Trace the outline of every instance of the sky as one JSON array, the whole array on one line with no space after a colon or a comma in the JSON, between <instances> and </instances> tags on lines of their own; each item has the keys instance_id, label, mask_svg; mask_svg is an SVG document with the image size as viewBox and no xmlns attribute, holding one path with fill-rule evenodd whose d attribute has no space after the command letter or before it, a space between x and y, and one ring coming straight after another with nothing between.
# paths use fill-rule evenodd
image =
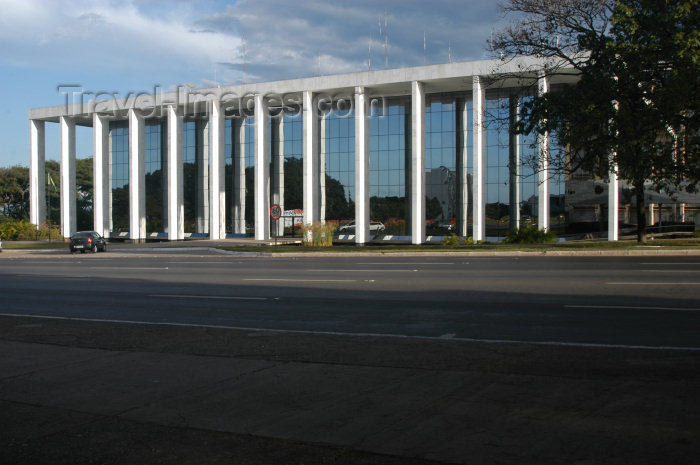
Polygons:
<instances>
[{"instance_id":1,"label":"sky","mask_svg":"<svg viewBox=\"0 0 700 465\"><path fill-rule=\"evenodd\" d=\"M485 44L491 32L504 24L504 20L495 0L240 0L236 1L134 0L0 0L0 87L4 92L0 120L0 167L29 165L28 109L63 104L66 96L56 90L59 85L78 85L87 92L117 92L123 97L130 92L151 91L155 85L167 90L186 84L207 87L353 72L385 68L384 36L379 33L387 16L389 68L474 60L491 58ZM46 159L58 160L59 142L58 124L46 123ZM76 151L79 158L92 156L92 129L77 127Z\"/></svg>"}]
</instances>

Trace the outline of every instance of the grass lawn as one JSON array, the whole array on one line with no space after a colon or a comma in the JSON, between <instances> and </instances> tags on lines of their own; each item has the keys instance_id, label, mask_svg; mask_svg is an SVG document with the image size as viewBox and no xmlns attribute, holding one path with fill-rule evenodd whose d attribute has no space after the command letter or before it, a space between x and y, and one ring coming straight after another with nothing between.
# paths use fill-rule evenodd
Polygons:
<instances>
[{"instance_id":1,"label":"grass lawn","mask_svg":"<svg viewBox=\"0 0 700 465\"><path fill-rule=\"evenodd\" d=\"M369 244L362 246L350 244L337 244L330 247L308 247L297 244L293 245L263 246L242 246L220 247L224 250L241 252L290 253L322 252L335 253L361 252L370 253L381 253L459 251L522 251L527 252L605 250L636 250L662 247L668 249L679 249L700 248L700 238L691 238L687 239L673 239L651 240L644 244L640 244L635 241L619 241L615 242L603 241L588 241L544 244L513 244L489 243L451 246L440 244L419 245L401 244Z\"/></svg>"}]
</instances>

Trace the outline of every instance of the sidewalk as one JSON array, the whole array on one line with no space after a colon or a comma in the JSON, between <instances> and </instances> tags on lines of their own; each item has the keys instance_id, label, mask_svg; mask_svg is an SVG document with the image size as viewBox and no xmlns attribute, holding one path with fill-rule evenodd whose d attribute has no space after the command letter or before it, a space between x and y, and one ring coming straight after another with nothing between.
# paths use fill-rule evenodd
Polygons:
<instances>
[{"instance_id":1,"label":"sidewalk","mask_svg":"<svg viewBox=\"0 0 700 465\"><path fill-rule=\"evenodd\" d=\"M2 316L0 320L0 409L0 455L3 463L19 465L111 463L362 464L489 463L537 464L548 463L695 463L700 452L700 441L695 433L700 416L700 353L507 345L396 338L321 335L50 320Z\"/></svg>"}]
</instances>

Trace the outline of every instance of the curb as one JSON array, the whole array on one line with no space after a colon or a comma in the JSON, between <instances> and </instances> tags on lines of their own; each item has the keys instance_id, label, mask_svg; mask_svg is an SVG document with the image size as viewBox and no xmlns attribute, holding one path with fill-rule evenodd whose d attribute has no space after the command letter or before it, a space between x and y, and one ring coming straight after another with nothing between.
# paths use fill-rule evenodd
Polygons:
<instances>
[{"instance_id":1,"label":"curb","mask_svg":"<svg viewBox=\"0 0 700 465\"><path fill-rule=\"evenodd\" d=\"M414 251L344 252L273 252L233 251L215 247L195 247L112 248L109 252L117 254L150 254L157 255L173 253L200 253L204 252L243 257L301 258L306 257L326 257L330 258L355 257L444 257L450 256L461 257L619 257L652 256L695 256L700 257L700 249L670 249L658 248L615 250L570 250L496 251ZM5 251L11 255L27 253L36 256L45 255L41 252L51 255L59 255L58 249L9 249Z\"/></svg>"}]
</instances>

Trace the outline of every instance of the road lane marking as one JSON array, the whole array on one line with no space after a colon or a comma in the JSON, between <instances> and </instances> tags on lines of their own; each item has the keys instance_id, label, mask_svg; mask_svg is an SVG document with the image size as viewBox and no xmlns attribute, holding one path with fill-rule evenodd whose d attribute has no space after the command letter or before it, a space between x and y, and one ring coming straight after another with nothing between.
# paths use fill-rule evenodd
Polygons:
<instances>
[{"instance_id":1,"label":"road lane marking","mask_svg":"<svg viewBox=\"0 0 700 465\"><path fill-rule=\"evenodd\" d=\"M357 282L357 280L351 279L298 279L276 278L244 278L243 281L260 281L283 282Z\"/></svg>"},{"instance_id":2,"label":"road lane marking","mask_svg":"<svg viewBox=\"0 0 700 465\"><path fill-rule=\"evenodd\" d=\"M658 270L644 269L642 270L635 270L641 272L664 273L696 273L700 272L700 270Z\"/></svg>"},{"instance_id":3,"label":"road lane marking","mask_svg":"<svg viewBox=\"0 0 700 465\"><path fill-rule=\"evenodd\" d=\"M168 267L130 267L108 266L91 266L87 269L97 269L120 270L168 270Z\"/></svg>"},{"instance_id":4,"label":"road lane marking","mask_svg":"<svg viewBox=\"0 0 700 465\"><path fill-rule=\"evenodd\" d=\"M196 299L210 299L233 300L255 300L259 301L270 300L269 298L263 297L256 297L234 296L218 296L196 295L187 295L165 294L149 294L148 297L167 298L173 298Z\"/></svg>"},{"instance_id":5,"label":"road lane marking","mask_svg":"<svg viewBox=\"0 0 700 465\"><path fill-rule=\"evenodd\" d=\"M639 264L642 265L665 265L669 266L684 265L700 265L700 262L643 262Z\"/></svg>"},{"instance_id":6,"label":"road lane marking","mask_svg":"<svg viewBox=\"0 0 700 465\"><path fill-rule=\"evenodd\" d=\"M437 262L358 262L357 265L382 265L380 266L389 265L453 265L456 263L452 262L439 263Z\"/></svg>"},{"instance_id":7,"label":"road lane marking","mask_svg":"<svg viewBox=\"0 0 700 465\"><path fill-rule=\"evenodd\" d=\"M700 312L700 308L689 308L667 307L657 307L629 306L601 305L564 305L565 308L579 308L602 309L623 309L646 310L675 311L688 312Z\"/></svg>"},{"instance_id":8,"label":"road lane marking","mask_svg":"<svg viewBox=\"0 0 700 465\"><path fill-rule=\"evenodd\" d=\"M299 334L326 335L350 337L381 337L403 339L409 339L428 340L448 342L469 342L491 344L510 344L563 347L629 349L664 351L700 351L700 347L639 345L621 344L590 343L557 341L537 341L498 339L469 338L455 337L449 339L432 336L416 336L396 334L366 333L350 333L322 331L270 329L233 326L167 322L156 322L129 320L118 320L40 315L0 313L0 317L14 317L70 321L156 326L182 327L235 330L254 332L268 332L286 334Z\"/></svg>"},{"instance_id":9,"label":"road lane marking","mask_svg":"<svg viewBox=\"0 0 700 465\"><path fill-rule=\"evenodd\" d=\"M700 285L700 282L607 282L604 284L611 285Z\"/></svg>"},{"instance_id":10,"label":"road lane marking","mask_svg":"<svg viewBox=\"0 0 700 465\"><path fill-rule=\"evenodd\" d=\"M389 269L307 269L303 271L312 272L367 272L365 273L374 272L417 272L420 270L414 269L409 270Z\"/></svg>"}]
</instances>

